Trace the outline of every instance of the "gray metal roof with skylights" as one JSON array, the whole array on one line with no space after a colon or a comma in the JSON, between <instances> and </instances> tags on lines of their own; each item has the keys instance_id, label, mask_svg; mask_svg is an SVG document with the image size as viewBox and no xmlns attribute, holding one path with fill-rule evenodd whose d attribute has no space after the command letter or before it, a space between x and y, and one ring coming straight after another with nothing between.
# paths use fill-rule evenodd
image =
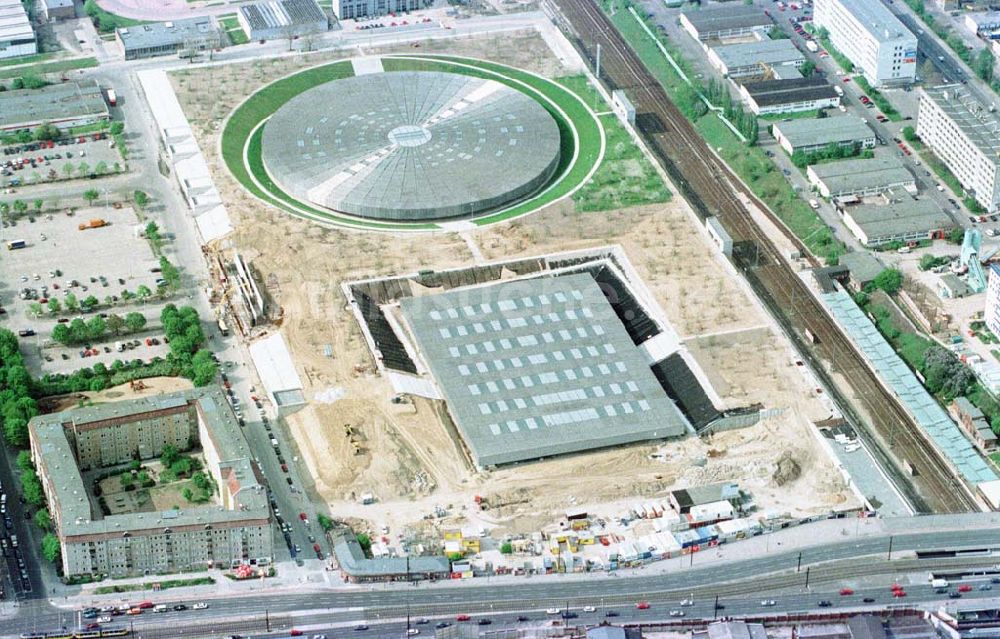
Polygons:
<instances>
[{"instance_id":1,"label":"gray metal roof with skylights","mask_svg":"<svg viewBox=\"0 0 1000 639\"><path fill-rule=\"evenodd\" d=\"M422 358L427 363L478 466L485 467L646 440L679 437L689 432L690 426L665 393L590 273L550 276L468 288L434 295L401 299L402 313L413 333Z\"/></svg>"}]
</instances>

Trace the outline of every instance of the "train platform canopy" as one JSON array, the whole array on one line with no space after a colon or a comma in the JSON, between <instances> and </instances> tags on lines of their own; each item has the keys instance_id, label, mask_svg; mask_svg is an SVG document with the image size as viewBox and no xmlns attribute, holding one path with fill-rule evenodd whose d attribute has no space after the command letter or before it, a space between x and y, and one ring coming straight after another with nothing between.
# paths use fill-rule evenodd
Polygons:
<instances>
[{"instance_id":1,"label":"train platform canopy","mask_svg":"<svg viewBox=\"0 0 1000 639\"><path fill-rule=\"evenodd\" d=\"M946 458L964 480L974 488L983 483L1000 479L959 427L928 391L845 290L822 294L823 301L835 319L879 376L883 383L891 388L903 407L942 455Z\"/></svg>"},{"instance_id":2,"label":"train platform canopy","mask_svg":"<svg viewBox=\"0 0 1000 639\"><path fill-rule=\"evenodd\" d=\"M401 315L413 337L419 358L426 362L478 467L486 467L641 441L681 437L692 431L690 425L665 392L592 273L573 272L547 277L536 277L475 286L400 300Z\"/></svg>"}]
</instances>

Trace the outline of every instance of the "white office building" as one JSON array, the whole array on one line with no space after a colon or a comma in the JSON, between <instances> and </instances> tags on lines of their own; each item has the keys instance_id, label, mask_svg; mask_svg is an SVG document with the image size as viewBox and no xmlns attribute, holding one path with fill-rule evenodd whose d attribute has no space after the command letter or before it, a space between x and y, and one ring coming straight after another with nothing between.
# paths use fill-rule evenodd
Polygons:
<instances>
[{"instance_id":1,"label":"white office building","mask_svg":"<svg viewBox=\"0 0 1000 639\"><path fill-rule=\"evenodd\" d=\"M958 179L964 189L972 195L979 204L991 212L997 211L1000 206L1000 180L997 175L1000 170L1000 117L976 99L961 85L949 85L920 90L917 126L917 132L922 141L928 145Z\"/></svg>"},{"instance_id":2,"label":"white office building","mask_svg":"<svg viewBox=\"0 0 1000 639\"><path fill-rule=\"evenodd\" d=\"M1000 266L993 264L988 268L988 281L984 314L984 318L987 328L995 335L1000 336Z\"/></svg>"},{"instance_id":3,"label":"white office building","mask_svg":"<svg viewBox=\"0 0 1000 639\"><path fill-rule=\"evenodd\" d=\"M814 17L815 25L828 31L831 44L846 56L873 86L909 84L914 81L917 64L917 39L881 2L870 0L814 0Z\"/></svg>"}]
</instances>

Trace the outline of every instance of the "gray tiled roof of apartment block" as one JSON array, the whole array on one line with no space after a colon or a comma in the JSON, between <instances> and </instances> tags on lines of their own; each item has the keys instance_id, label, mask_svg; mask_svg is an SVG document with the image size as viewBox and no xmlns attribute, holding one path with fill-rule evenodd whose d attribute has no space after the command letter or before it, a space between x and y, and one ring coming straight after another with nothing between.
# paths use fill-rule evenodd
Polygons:
<instances>
[{"instance_id":1,"label":"gray tiled roof of apartment block","mask_svg":"<svg viewBox=\"0 0 1000 639\"><path fill-rule=\"evenodd\" d=\"M973 98L965 88L960 85L946 85L923 90L926 96L936 104L974 144L983 154L996 160L1000 153L1000 115Z\"/></svg>"}]
</instances>

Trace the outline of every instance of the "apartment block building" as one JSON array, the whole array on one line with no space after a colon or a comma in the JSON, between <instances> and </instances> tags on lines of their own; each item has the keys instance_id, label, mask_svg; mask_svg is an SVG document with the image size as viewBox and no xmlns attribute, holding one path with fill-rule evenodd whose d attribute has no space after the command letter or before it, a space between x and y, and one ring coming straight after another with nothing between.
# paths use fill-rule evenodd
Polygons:
<instances>
[{"instance_id":1,"label":"apartment block building","mask_svg":"<svg viewBox=\"0 0 1000 639\"><path fill-rule=\"evenodd\" d=\"M982 206L992 213L1000 208L1000 180L997 175L1000 170L1000 116L974 98L964 86L955 84L920 90L917 124L917 132L922 141L928 145L958 179L964 189Z\"/></svg>"},{"instance_id":2,"label":"apartment block building","mask_svg":"<svg viewBox=\"0 0 1000 639\"><path fill-rule=\"evenodd\" d=\"M814 0L814 19L816 27L826 29L833 46L846 55L872 86L898 85L911 83L915 79L917 63L917 38L882 3L869 0Z\"/></svg>"},{"instance_id":3,"label":"apartment block building","mask_svg":"<svg viewBox=\"0 0 1000 639\"><path fill-rule=\"evenodd\" d=\"M336 0L332 5L338 20L383 16L391 13L396 14L420 10L429 5L429 0Z\"/></svg>"},{"instance_id":4,"label":"apartment block building","mask_svg":"<svg viewBox=\"0 0 1000 639\"><path fill-rule=\"evenodd\" d=\"M31 454L46 496L55 531L60 539L64 571L67 576L103 574L122 577L214 567L228 567L242 563L265 565L273 560L270 510L263 480L230 407L218 389L199 389L121 402L77 408L33 418L29 424ZM168 444L184 451L200 445L205 461L205 471L218 487L220 504L155 512L133 512L105 515L84 480L82 471L119 466L133 459L148 459L160 455Z\"/></svg>"}]
</instances>

